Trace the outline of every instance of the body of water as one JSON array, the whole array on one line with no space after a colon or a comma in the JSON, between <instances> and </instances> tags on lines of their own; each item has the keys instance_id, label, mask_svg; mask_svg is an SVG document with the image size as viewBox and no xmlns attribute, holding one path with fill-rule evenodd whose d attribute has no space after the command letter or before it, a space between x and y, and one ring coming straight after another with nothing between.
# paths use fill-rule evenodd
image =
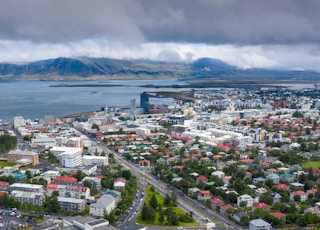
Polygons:
<instances>
[{"instance_id":1,"label":"body of water","mask_svg":"<svg viewBox=\"0 0 320 230\"><path fill-rule=\"evenodd\" d=\"M131 99L136 99L137 106L140 106L140 93L145 92L188 90L186 89L181 89L163 88L159 89L149 88L143 88L138 86L149 84L160 85L179 85L187 83L175 80L115 80L109 81L21 81L0 81L0 119L3 120L13 121L13 116L22 116L31 119L42 118L46 115L61 116L79 112L99 110L102 107L108 106L129 107ZM61 84L71 85L82 84L118 84L124 86L106 87L50 87L50 85L58 85Z\"/></svg>"}]
</instances>

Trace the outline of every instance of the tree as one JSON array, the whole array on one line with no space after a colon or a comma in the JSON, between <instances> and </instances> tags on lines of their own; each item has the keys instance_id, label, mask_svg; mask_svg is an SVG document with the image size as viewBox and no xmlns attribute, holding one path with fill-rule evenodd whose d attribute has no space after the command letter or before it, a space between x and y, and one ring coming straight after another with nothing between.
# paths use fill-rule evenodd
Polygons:
<instances>
[{"instance_id":1,"label":"tree","mask_svg":"<svg viewBox=\"0 0 320 230\"><path fill-rule=\"evenodd\" d=\"M171 199L169 195L167 194L166 194L163 205L166 207L169 207L171 204Z\"/></svg>"},{"instance_id":2,"label":"tree","mask_svg":"<svg viewBox=\"0 0 320 230\"><path fill-rule=\"evenodd\" d=\"M127 181L131 178L132 174L131 174L130 170L123 170L122 173L122 177L124 177Z\"/></svg>"},{"instance_id":3,"label":"tree","mask_svg":"<svg viewBox=\"0 0 320 230\"><path fill-rule=\"evenodd\" d=\"M151 197L150 202L149 200L149 204L153 209L157 209L158 205L159 205L155 195L154 193Z\"/></svg>"},{"instance_id":4,"label":"tree","mask_svg":"<svg viewBox=\"0 0 320 230\"><path fill-rule=\"evenodd\" d=\"M177 196L175 192L173 191L172 190L171 197L173 206L177 206Z\"/></svg>"},{"instance_id":5,"label":"tree","mask_svg":"<svg viewBox=\"0 0 320 230\"><path fill-rule=\"evenodd\" d=\"M61 208L59 203L57 197L54 196L52 197L47 198L45 205L47 211L53 213L57 213L59 212Z\"/></svg>"},{"instance_id":6,"label":"tree","mask_svg":"<svg viewBox=\"0 0 320 230\"><path fill-rule=\"evenodd\" d=\"M97 124L93 124L91 128L94 129L96 129L98 132L100 130L98 125Z\"/></svg>"},{"instance_id":7,"label":"tree","mask_svg":"<svg viewBox=\"0 0 320 230\"><path fill-rule=\"evenodd\" d=\"M155 217L155 213L153 209L150 209L146 203L145 202L142 208L141 215L142 220L148 221L149 222L153 222Z\"/></svg>"}]
</instances>

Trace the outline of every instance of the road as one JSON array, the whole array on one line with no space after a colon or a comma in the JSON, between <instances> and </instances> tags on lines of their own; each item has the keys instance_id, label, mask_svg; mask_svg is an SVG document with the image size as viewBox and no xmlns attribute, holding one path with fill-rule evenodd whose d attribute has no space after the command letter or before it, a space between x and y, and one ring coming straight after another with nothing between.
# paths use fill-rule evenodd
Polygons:
<instances>
[{"instance_id":1,"label":"road","mask_svg":"<svg viewBox=\"0 0 320 230\"><path fill-rule=\"evenodd\" d=\"M154 186L155 189L163 195L167 194L171 194L173 190L176 194L178 199L177 200L178 205L186 211L188 212L192 212L194 217L200 221L201 227L199 228L203 228L207 222L207 217L214 219L220 223L224 224L224 229L242 230L243 228L239 226L227 218L222 216L210 209L205 207L200 203L188 197L183 194L179 190L174 187L167 184L157 178L150 173L144 170L133 163L125 159L120 155L109 148L104 144L99 144L105 149L108 154L112 153L117 163L119 163L131 171L131 173L141 178L141 180Z\"/></svg>"}]
</instances>

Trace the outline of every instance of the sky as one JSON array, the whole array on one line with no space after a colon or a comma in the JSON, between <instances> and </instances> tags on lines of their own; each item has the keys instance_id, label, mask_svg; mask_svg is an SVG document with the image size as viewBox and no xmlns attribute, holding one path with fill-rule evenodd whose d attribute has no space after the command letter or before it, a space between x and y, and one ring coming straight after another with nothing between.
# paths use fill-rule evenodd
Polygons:
<instances>
[{"instance_id":1,"label":"sky","mask_svg":"<svg viewBox=\"0 0 320 230\"><path fill-rule=\"evenodd\" d=\"M320 26L319 19L320 1L316 0L26 0L0 0L0 62L24 62L61 57L77 57L81 56L114 58L121 59L146 59L181 62L191 62L202 57L216 58L241 68L266 68L308 70L315 70L320 71Z\"/></svg>"}]
</instances>

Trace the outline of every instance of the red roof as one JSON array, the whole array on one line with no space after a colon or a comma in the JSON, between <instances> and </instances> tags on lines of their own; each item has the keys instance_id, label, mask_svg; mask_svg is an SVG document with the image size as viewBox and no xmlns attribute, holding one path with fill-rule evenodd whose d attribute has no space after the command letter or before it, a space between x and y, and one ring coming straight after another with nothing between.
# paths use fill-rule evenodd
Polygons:
<instances>
[{"instance_id":1,"label":"red roof","mask_svg":"<svg viewBox=\"0 0 320 230\"><path fill-rule=\"evenodd\" d=\"M197 180L200 181L208 181L208 178L202 175L198 177Z\"/></svg>"},{"instance_id":2,"label":"red roof","mask_svg":"<svg viewBox=\"0 0 320 230\"><path fill-rule=\"evenodd\" d=\"M4 191L0 191L0 196L2 196L6 194L8 192Z\"/></svg>"},{"instance_id":3,"label":"red roof","mask_svg":"<svg viewBox=\"0 0 320 230\"><path fill-rule=\"evenodd\" d=\"M58 184L49 184L46 186L46 190L57 190L58 186Z\"/></svg>"},{"instance_id":4,"label":"red roof","mask_svg":"<svg viewBox=\"0 0 320 230\"><path fill-rule=\"evenodd\" d=\"M230 205L222 205L224 206L220 206L220 210L221 209L225 210L232 209L234 208Z\"/></svg>"},{"instance_id":5,"label":"red roof","mask_svg":"<svg viewBox=\"0 0 320 230\"><path fill-rule=\"evenodd\" d=\"M102 175L96 175L95 177L100 179L107 178L106 176Z\"/></svg>"},{"instance_id":6,"label":"red roof","mask_svg":"<svg viewBox=\"0 0 320 230\"><path fill-rule=\"evenodd\" d=\"M270 215L275 217L278 218L286 217L286 214L285 214L281 212L270 212Z\"/></svg>"},{"instance_id":7,"label":"red roof","mask_svg":"<svg viewBox=\"0 0 320 230\"><path fill-rule=\"evenodd\" d=\"M9 182L1 181L0 182L0 186L8 186L9 184Z\"/></svg>"},{"instance_id":8,"label":"red roof","mask_svg":"<svg viewBox=\"0 0 320 230\"><path fill-rule=\"evenodd\" d=\"M254 160L252 159L243 159L238 161L240 162L248 164L252 163Z\"/></svg>"},{"instance_id":9,"label":"red roof","mask_svg":"<svg viewBox=\"0 0 320 230\"><path fill-rule=\"evenodd\" d=\"M201 190L200 192L199 190L199 195L203 196L207 196L211 195L211 192L208 190Z\"/></svg>"},{"instance_id":10,"label":"red roof","mask_svg":"<svg viewBox=\"0 0 320 230\"><path fill-rule=\"evenodd\" d=\"M77 181L77 179L73 177L65 176L59 176L55 178L55 181L62 182L72 183L76 183Z\"/></svg>"},{"instance_id":11,"label":"red roof","mask_svg":"<svg viewBox=\"0 0 320 230\"><path fill-rule=\"evenodd\" d=\"M296 195L301 196L308 194L306 192L299 190L291 192L292 195Z\"/></svg>"},{"instance_id":12,"label":"red roof","mask_svg":"<svg viewBox=\"0 0 320 230\"><path fill-rule=\"evenodd\" d=\"M289 189L289 186L285 184L278 184L277 187L277 189L281 190L285 190Z\"/></svg>"},{"instance_id":13,"label":"red roof","mask_svg":"<svg viewBox=\"0 0 320 230\"><path fill-rule=\"evenodd\" d=\"M269 208L269 205L265 204L267 203L261 202L259 203L255 203L254 202L253 207L262 209L266 209Z\"/></svg>"},{"instance_id":14,"label":"red roof","mask_svg":"<svg viewBox=\"0 0 320 230\"><path fill-rule=\"evenodd\" d=\"M216 203L215 204L219 203L223 203L223 200L222 200L218 198L213 198L209 201L212 203Z\"/></svg>"}]
</instances>

